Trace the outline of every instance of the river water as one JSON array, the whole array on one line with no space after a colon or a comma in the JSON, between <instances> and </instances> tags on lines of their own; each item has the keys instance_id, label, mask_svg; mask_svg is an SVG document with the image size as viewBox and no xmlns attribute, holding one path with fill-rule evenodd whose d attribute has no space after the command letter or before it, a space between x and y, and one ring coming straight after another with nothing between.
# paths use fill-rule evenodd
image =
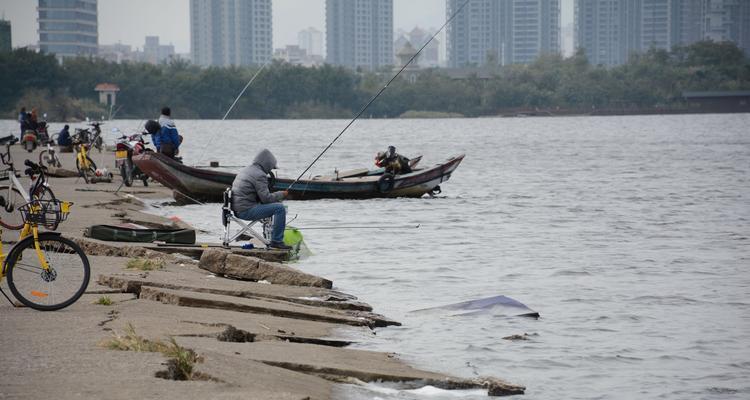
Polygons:
<instances>
[{"instance_id":1,"label":"river water","mask_svg":"<svg viewBox=\"0 0 750 400\"><path fill-rule=\"evenodd\" d=\"M465 376L492 375L526 386L528 399L619 399L650 398L750 399L750 114L717 115L421 120L359 120L313 169L314 175L371 164L374 153L393 143L405 156L424 155L422 165L432 164L457 154L467 155L438 198L349 201L329 200L286 203L297 227L345 226L420 225L419 229L331 230L302 230L313 254L296 267L334 280L335 288L358 296L381 313L402 322L403 326L378 329L375 336L360 338L357 348L392 351L416 366ZM184 155L188 164L219 160L225 165L245 165L265 146L279 158L280 176L296 176L348 122L340 120L306 121L177 121L185 140ZM501 294L517 299L542 314L538 320L488 313L466 316L443 313L425 315L409 311ZM206 232L201 238L217 242L221 230L218 205L156 208L157 213L176 215ZM437 398L451 395L437 391L393 391L371 387L367 389L346 388L340 395L351 398ZM132 131L139 121L118 121L108 125ZM525 333L532 335L528 341L508 341L500 338ZM473 399L477 392L460 393Z\"/></svg>"}]
</instances>

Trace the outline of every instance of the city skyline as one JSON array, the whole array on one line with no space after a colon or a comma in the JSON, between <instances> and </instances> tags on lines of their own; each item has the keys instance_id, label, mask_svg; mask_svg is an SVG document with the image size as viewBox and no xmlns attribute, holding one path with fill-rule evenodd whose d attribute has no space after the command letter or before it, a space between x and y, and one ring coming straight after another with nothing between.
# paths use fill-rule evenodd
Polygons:
<instances>
[{"instance_id":1,"label":"city skyline","mask_svg":"<svg viewBox=\"0 0 750 400\"><path fill-rule=\"evenodd\" d=\"M107 45L120 43L140 48L146 36L159 36L162 44L174 45L176 53L190 53L190 27L189 0L161 0L157 2L146 0L99 0L99 44ZM297 44L297 35L302 30L312 27L325 32L325 0L273 0L273 49ZM445 22L445 0L394 0L394 32L400 29L408 31L416 27L425 29L437 28ZM22 0L8 0L0 4L0 18L11 20L13 48L38 44L36 1ZM561 0L562 10L562 28L573 22L573 0ZM173 23L164 24L165 16Z\"/></svg>"}]
</instances>

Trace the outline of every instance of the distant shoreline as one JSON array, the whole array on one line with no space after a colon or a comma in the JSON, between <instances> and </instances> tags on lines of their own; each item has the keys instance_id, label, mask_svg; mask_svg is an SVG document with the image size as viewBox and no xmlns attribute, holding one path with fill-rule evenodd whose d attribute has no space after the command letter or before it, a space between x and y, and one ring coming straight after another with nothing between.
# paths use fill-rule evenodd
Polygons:
<instances>
[{"instance_id":1,"label":"distant shoreline","mask_svg":"<svg viewBox=\"0 0 750 400\"><path fill-rule=\"evenodd\" d=\"M430 120L453 119L473 119L506 118L545 117L591 117L614 116L641 116L664 115L729 114L750 114L750 112L712 110L667 109L658 109L656 110L595 110L588 113L580 110L515 110L493 115L474 116L454 115L441 115L449 113L427 112L421 112L407 116L402 116L394 118L379 118L363 117L360 119L391 120ZM282 121L325 120L348 120L348 118L266 118L244 119L229 119L225 121L269 121L273 120ZM50 124L66 124L85 123L85 120L73 120L61 121L49 120ZM113 120L147 120L156 118L155 117L136 118L132 117L120 118ZM185 118L182 120L223 121L220 119L201 118L201 119ZM10 117L0 121L7 122L14 122Z\"/></svg>"}]
</instances>

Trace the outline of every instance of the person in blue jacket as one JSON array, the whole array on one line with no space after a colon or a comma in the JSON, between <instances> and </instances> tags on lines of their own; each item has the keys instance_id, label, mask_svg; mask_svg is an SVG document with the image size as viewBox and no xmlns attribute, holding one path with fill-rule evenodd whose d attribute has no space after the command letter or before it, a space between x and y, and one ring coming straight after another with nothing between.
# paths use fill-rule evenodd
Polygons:
<instances>
[{"instance_id":1,"label":"person in blue jacket","mask_svg":"<svg viewBox=\"0 0 750 400\"><path fill-rule=\"evenodd\" d=\"M69 125L64 125L64 128L59 132L58 137L58 143L57 141L58 146L66 147L72 145L72 140L69 131Z\"/></svg>"},{"instance_id":2,"label":"person in blue jacket","mask_svg":"<svg viewBox=\"0 0 750 400\"><path fill-rule=\"evenodd\" d=\"M158 152L173 158L177 155L182 139L178 132L174 122L171 117L171 109L168 107L163 107L158 122L161 127L159 133L153 136L153 142Z\"/></svg>"}]
</instances>

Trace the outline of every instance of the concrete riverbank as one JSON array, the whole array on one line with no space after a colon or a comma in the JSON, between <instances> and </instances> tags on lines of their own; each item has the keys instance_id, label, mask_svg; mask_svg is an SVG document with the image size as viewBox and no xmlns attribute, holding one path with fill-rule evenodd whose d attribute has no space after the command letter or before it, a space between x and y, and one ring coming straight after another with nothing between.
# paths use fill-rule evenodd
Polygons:
<instances>
[{"instance_id":1,"label":"concrete riverbank","mask_svg":"<svg viewBox=\"0 0 750 400\"><path fill-rule=\"evenodd\" d=\"M87 184L76 178L50 178L50 185L59 199L75 202L70 218L59 229L65 236L76 238L89 255L93 275L87 293L75 304L65 310L45 313L0 303L0 363L4 370L0 378L0 398L120 398L325 399L336 397L337 383L398 382L406 389L430 385L446 389L484 388L490 396L521 394L525 389L492 377L468 379L416 369L399 360L395 354L347 349L352 341L368 340L375 329L397 324L349 294L334 291L336 283L304 272L304 264L284 265L274 253L231 254L222 249L167 250L156 246L94 241L83 237L83 230L93 224L116 224L127 222L153 227L185 226L183 222L144 213L144 202L171 198L171 191L155 183L145 188L139 182L116 193L120 181L118 175L112 183ZM14 145L12 152L18 169L25 158L38 159L38 151L30 155ZM113 155L93 153L94 161L114 172ZM66 169L75 164L73 154L60 154ZM14 233L5 231L3 241L14 240Z\"/></svg>"}]
</instances>

